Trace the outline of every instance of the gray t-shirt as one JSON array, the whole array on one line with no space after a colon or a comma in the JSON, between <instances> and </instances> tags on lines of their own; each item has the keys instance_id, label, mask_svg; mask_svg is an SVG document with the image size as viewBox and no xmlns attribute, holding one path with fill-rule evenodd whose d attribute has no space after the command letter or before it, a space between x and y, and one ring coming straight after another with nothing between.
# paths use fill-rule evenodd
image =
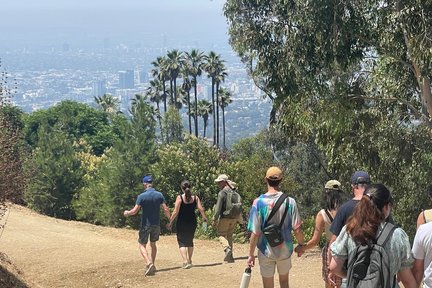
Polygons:
<instances>
[{"instance_id":1,"label":"gray t-shirt","mask_svg":"<svg viewBox=\"0 0 432 288\"><path fill-rule=\"evenodd\" d=\"M416 259L424 259L424 275L423 280L424 282L423 287L432 288L432 222L420 225L415 236L412 249L413 257Z\"/></svg>"},{"instance_id":2,"label":"gray t-shirt","mask_svg":"<svg viewBox=\"0 0 432 288\"><path fill-rule=\"evenodd\" d=\"M393 233L391 237L387 242L384 247L390 259L392 260L390 264L390 271L391 275L396 275L398 271L409 268L413 265L413 259L411 255L411 249L408 237L404 230L400 228L396 228ZM334 257L343 259L347 259L350 252L355 249L357 245L346 230L346 226L344 226L341 231L335 242L331 246L331 251ZM383 222L377 234L378 235L385 224ZM397 284L396 287L400 287Z\"/></svg>"}]
</instances>

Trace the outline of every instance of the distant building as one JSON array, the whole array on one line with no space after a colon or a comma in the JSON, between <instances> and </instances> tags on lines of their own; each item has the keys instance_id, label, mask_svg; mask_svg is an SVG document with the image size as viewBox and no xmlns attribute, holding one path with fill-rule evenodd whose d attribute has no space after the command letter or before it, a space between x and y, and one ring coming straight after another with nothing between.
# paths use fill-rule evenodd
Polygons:
<instances>
[{"instance_id":1,"label":"distant building","mask_svg":"<svg viewBox=\"0 0 432 288\"><path fill-rule=\"evenodd\" d=\"M102 96L107 93L106 82L105 80L98 80L94 82L93 83L92 92L93 96Z\"/></svg>"},{"instance_id":2,"label":"distant building","mask_svg":"<svg viewBox=\"0 0 432 288\"><path fill-rule=\"evenodd\" d=\"M148 81L148 72L145 70L143 69L139 71L139 82L142 83L147 83Z\"/></svg>"},{"instance_id":3,"label":"distant building","mask_svg":"<svg viewBox=\"0 0 432 288\"><path fill-rule=\"evenodd\" d=\"M119 71L119 88L122 89L133 89L135 85L134 84L134 71L132 70L127 70L125 71Z\"/></svg>"}]
</instances>

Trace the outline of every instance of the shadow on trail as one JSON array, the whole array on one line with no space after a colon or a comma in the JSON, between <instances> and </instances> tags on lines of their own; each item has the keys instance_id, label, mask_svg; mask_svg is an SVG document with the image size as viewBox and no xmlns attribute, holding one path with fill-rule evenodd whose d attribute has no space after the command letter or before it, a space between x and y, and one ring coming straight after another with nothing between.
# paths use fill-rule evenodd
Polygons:
<instances>
[{"instance_id":1,"label":"shadow on trail","mask_svg":"<svg viewBox=\"0 0 432 288\"><path fill-rule=\"evenodd\" d=\"M193 264L193 267L210 267L227 264L223 262L216 262L216 263L198 264ZM163 272L175 270L180 269L182 269L182 267L178 266L174 267L171 267L159 269L158 268L157 272ZM235 257L234 260L246 260L249 258L246 256L243 256L239 257Z\"/></svg>"}]
</instances>

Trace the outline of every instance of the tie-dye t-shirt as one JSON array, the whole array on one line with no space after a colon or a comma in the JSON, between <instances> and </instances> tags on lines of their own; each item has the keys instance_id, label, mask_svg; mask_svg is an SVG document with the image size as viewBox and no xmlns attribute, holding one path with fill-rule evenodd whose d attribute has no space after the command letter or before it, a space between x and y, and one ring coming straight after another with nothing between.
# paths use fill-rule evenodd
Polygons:
<instances>
[{"instance_id":1,"label":"tie-dye t-shirt","mask_svg":"<svg viewBox=\"0 0 432 288\"><path fill-rule=\"evenodd\" d=\"M257 247L266 257L277 260L285 259L290 257L293 251L292 231L298 229L301 224L301 220L297 205L294 199L290 197L287 198L269 222L269 223L280 224L285 209L289 209L282 227L282 231L284 242L280 245L276 247L271 247L262 233L262 229L264 228L265 222L269 215L277 200L282 195L282 191L274 194L263 194L254 200L250 212L248 223L248 230L259 236Z\"/></svg>"}]
</instances>

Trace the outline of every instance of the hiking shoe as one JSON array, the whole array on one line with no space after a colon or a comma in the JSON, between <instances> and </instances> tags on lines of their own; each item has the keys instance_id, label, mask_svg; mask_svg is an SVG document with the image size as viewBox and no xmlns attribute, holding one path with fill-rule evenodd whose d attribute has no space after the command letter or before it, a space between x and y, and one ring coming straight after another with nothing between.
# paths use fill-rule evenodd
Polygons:
<instances>
[{"instance_id":1,"label":"hiking shoe","mask_svg":"<svg viewBox=\"0 0 432 288\"><path fill-rule=\"evenodd\" d=\"M225 254L224 261L226 262L230 262L231 260L231 264L232 263L234 259L233 258L231 247L230 249L229 247L225 249Z\"/></svg>"},{"instance_id":2,"label":"hiking shoe","mask_svg":"<svg viewBox=\"0 0 432 288\"><path fill-rule=\"evenodd\" d=\"M156 271L156 266L155 268L154 263L153 265L152 263L148 265L147 268L146 273L145 271L145 276L150 276L154 275Z\"/></svg>"},{"instance_id":3,"label":"hiking shoe","mask_svg":"<svg viewBox=\"0 0 432 288\"><path fill-rule=\"evenodd\" d=\"M184 268L184 269L188 269L192 268L192 264L187 263Z\"/></svg>"}]
</instances>

